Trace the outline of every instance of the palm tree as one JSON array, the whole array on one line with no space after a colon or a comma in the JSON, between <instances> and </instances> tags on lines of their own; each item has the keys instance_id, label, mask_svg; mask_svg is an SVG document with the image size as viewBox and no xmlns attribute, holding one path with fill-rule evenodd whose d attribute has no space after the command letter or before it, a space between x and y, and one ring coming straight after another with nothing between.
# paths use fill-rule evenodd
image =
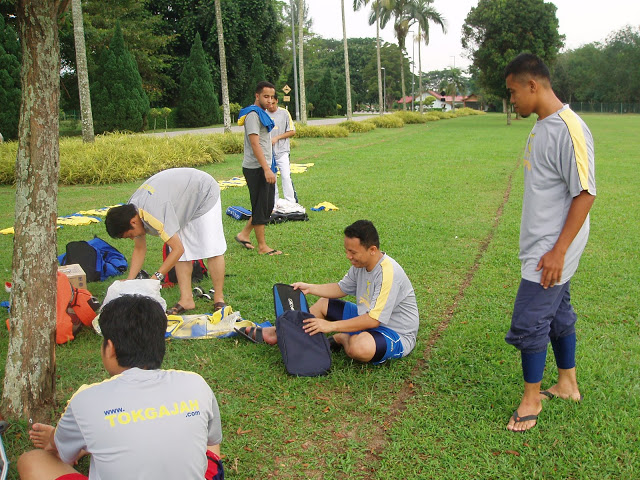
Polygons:
<instances>
[{"instance_id":1,"label":"palm tree","mask_svg":"<svg viewBox=\"0 0 640 480\"><path fill-rule=\"evenodd\" d=\"M406 96L404 68L404 60L406 40L411 24L416 20L411 16L412 12L411 5L413 0L381 0L380 17L380 24L383 29L393 17L394 21L393 28L397 39L400 53L401 77L401 87L403 102L403 110L406 110L406 103L404 100Z\"/></svg>"},{"instance_id":2,"label":"palm tree","mask_svg":"<svg viewBox=\"0 0 640 480\"><path fill-rule=\"evenodd\" d=\"M448 73L448 77L444 86L446 91L448 95L451 95L452 99L451 103L452 111L455 111L455 97L457 96L457 92L459 91L464 94L466 88L466 84L462 74L461 70L457 68L451 68Z\"/></svg>"},{"instance_id":3,"label":"palm tree","mask_svg":"<svg viewBox=\"0 0 640 480\"><path fill-rule=\"evenodd\" d=\"M91 105L86 53L84 33L83 17L82 13L81 0L72 0L72 16L74 32L74 38L76 57L76 71L78 79L78 85L81 113L82 137L84 143L94 143L94 130Z\"/></svg>"},{"instance_id":4,"label":"palm tree","mask_svg":"<svg viewBox=\"0 0 640 480\"><path fill-rule=\"evenodd\" d=\"M231 122L227 75L226 60L222 19L220 0L215 0L216 28L217 28L220 64L222 90L223 112L224 133L231 133Z\"/></svg>"},{"instance_id":5,"label":"palm tree","mask_svg":"<svg viewBox=\"0 0 640 480\"><path fill-rule=\"evenodd\" d=\"M423 40L426 46L429 44L429 22L432 22L440 26L446 35L446 20L432 6L433 0L413 0L411 3L412 16L418 24L418 33L417 37L418 41L419 67L419 98L422 99L422 78L421 55L421 44ZM420 112L423 113L423 104L420 100Z\"/></svg>"},{"instance_id":6,"label":"palm tree","mask_svg":"<svg viewBox=\"0 0 640 480\"><path fill-rule=\"evenodd\" d=\"M306 96L304 73L304 58L303 51L304 29L304 0L298 0L298 18L299 38L299 42L298 46L299 50L299 57L298 61L300 80L300 99L301 121L302 125L307 123Z\"/></svg>"},{"instance_id":7,"label":"palm tree","mask_svg":"<svg viewBox=\"0 0 640 480\"><path fill-rule=\"evenodd\" d=\"M377 60L378 87L379 97L379 114L382 115L384 111L383 104L383 88L382 81L381 58L380 33L380 0L358 0L354 0L353 5L354 12L358 10L363 6L366 6L371 1L372 1L372 9L368 24L372 25L375 21L376 25Z\"/></svg>"},{"instance_id":8,"label":"palm tree","mask_svg":"<svg viewBox=\"0 0 640 480\"><path fill-rule=\"evenodd\" d=\"M349 61L348 54L348 44L347 39L345 17L344 4L344 0L341 0L342 21L344 50L345 72L346 85L347 117L348 121L352 120L351 88L350 79Z\"/></svg>"}]
</instances>

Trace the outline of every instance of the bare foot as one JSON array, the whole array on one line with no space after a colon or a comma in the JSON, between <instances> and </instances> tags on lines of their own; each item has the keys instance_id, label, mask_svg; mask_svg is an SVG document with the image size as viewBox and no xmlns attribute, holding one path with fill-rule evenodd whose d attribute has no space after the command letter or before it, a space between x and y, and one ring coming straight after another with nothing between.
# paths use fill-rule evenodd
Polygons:
<instances>
[{"instance_id":1,"label":"bare foot","mask_svg":"<svg viewBox=\"0 0 640 480\"><path fill-rule=\"evenodd\" d=\"M31 441L36 448L44 449L48 444L49 446L51 436L54 434L55 428L50 425L38 423L34 423L32 427L29 432L29 436Z\"/></svg>"},{"instance_id":2,"label":"bare foot","mask_svg":"<svg viewBox=\"0 0 640 480\"><path fill-rule=\"evenodd\" d=\"M573 387L562 388L559 384L557 384L544 391L545 393L540 392L540 400L546 400L551 399L556 397L567 400L572 400L576 402L580 402L582 400L582 396L577 388L577 386Z\"/></svg>"},{"instance_id":3,"label":"bare foot","mask_svg":"<svg viewBox=\"0 0 640 480\"><path fill-rule=\"evenodd\" d=\"M179 298L181 299L177 302L186 310L190 310L195 309L196 304L192 296L191 298L185 299Z\"/></svg>"}]
</instances>

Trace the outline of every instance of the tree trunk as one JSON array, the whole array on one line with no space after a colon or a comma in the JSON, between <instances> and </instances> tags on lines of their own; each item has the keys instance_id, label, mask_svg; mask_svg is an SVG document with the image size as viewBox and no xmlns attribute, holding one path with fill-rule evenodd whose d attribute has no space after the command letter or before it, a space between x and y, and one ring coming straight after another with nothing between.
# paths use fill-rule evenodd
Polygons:
<instances>
[{"instance_id":1,"label":"tree trunk","mask_svg":"<svg viewBox=\"0 0 640 480\"><path fill-rule=\"evenodd\" d=\"M304 0L298 0L298 17L299 39L299 60L298 62L300 78L300 98L301 120L302 125L307 123L306 94L304 72L304 57L303 53L304 25Z\"/></svg>"},{"instance_id":2,"label":"tree trunk","mask_svg":"<svg viewBox=\"0 0 640 480\"><path fill-rule=\"evenodd\" d=\"M74 31L74 38L76 57L76 65L81 113L82 134L83 142L88 143L94 143L94 130L91 105L86 52L82 11L81 0L72 0L72 15Z\"/></svg>"},{"instance_id":3,"label":"tree trunk","mask_svg":"<svg viewBox=\"0 0 640 480\"><path fill-rule=\"evenodd\" d=\"M404 64L404 57L403 50L399 49L400 53L400 57L401 63L400 61L401 71L401 82L402 102L403 110L407 111L406 110L406 96L405 85Z\"/></svg>"},{"instance_id":4,"label":"tree trunk","mask_svg":"<svg viewBox=\"0 0 640 480\"><path fill-rule=\"evenodd\" d=\"M345 14L344 5L344 0L341 0L342 16L343 37L344 49L345 72L346 82L346 95L347 107L346 105L347 119L348 121L352 120L351 88L350 79L349 59L348 54L348 46L346 30Z\"/></svg>"},{"instance_id":5,"label":"tree trunk","mask_svg":"<svg viewBox=\"0 0 640 480\"><path fill-rule=\"evenodd\" d=\"M505 97L504 99L503 97L503 110L506 112L507 116L507 125L511 125L511 114L510 105Z\"/></svg>"},{"instance_id":6,"label":"tree trunk","mask_svg":"<svg viewBox=\"0 0 640 480\"><path fill-rule=\"evenodd\" d=\"M375 6L376 10L376 31L377 53L377 63L378 79L379 101L379 113L381 116L384 112L384 103L387 100L383 98L383 86L382 82L381 59L380 33L379 10L379 2L376 2Z\"/></svg>"},{"instance_id":7,"label":"tree trunk","mask_svg":"<svg viewBox=\"0 0 640 480\"><path fill-rule=\"evenodd\" d=\"M419 27L418 33L418 37L419 41L418 45L419 59L419 100L420 98L419 109L420 113L423 113L422 84L422 79L421 58L421 40L420 42L421 34L420 29Z\"/></svg>"},{"instance_id":8,"label":"tree trunk","mask_svg":"<svg viewBox=\"0 0 640 480\"><path fill-rule=\"evenodd\" d=\"M47 421L55 391L56 261L56 210L59 169L59 90L60 64L57 21L59 0L17 0L17 17L23 56L21 78L23 87L20 114L18 148L15 172L16 180L15 225L11 303L10 336L2 395L3 412L8 415L36 421Z\"/></svg>"},{"instance_id":9,"label":"tree trunk","mask_svg":"<svg viewBox=\"0 0 640 480\"><path fill-rule=\"evenodd\" d=\"M231 133L231 121L229 99L225 49L223 27L220 0L215 0L216 25L217 27L218 40L220 64L221 80L222 93L223 113L224 133Z\"/></svg>"}]
</instances>

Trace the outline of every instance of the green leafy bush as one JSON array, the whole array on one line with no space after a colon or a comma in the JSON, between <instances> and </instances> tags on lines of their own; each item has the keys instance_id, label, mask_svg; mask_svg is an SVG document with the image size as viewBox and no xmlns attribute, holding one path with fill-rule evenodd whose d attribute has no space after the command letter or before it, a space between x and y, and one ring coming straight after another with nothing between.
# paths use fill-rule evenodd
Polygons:
<instances>
[{"instance_id":1,"label":"green leafy bush","mask_svg":"<svg viewBox=\"0 0 640 480\"><path fill-rule=\"evenodd\" d=\"M362 121L345 121L338 124L338 126L346 128L350 133L363 133L368 132L376 128L375 125L370 122Z\"/></svg>"},{"instance_id":2,"label":"green leafy bush","mask_svg":"<svg viewBox=\"0 0 640 480\"><path fill-rule=\"evenodd\" d=\"M457 108L455 112L456 116L460 116L479 115L484 115L485 113L484 111L476 110L468 107L464 107L462 108Z\"/></svg>"},{"instance_id":3,"label":"green leafy bush","mask_svg":"<svg viewBox=\"0 0 640 480\"><path fill-rule=\"evenodd\" d=\"M349 130L344 127L336 125L320 126L300 125L296 125L296 137L301 138L336 138L347 137L349 134Z\"/></svg>"},{"instance_id":4,"label":"green leafy bush","mask_svg":"<svg viewBox=\"0 0 640 480\"><path fill-rule=\"evenodd\" d=\"M401 117L394 114L389 115L384 115L375 117L365 121L365 122L369 122L379 128L401 128L404 126L404 122Z\"/></svg>"},{"instance_id":5,"label":"green leafy bush","mask_svg":"<svg viewBox=\"0 0 640 480\"><path fill-rule=\"evenodd\" d=\"M425 123L428 121L423 114L417 112L405 111L399 111L393 114L399 117L406 124L418 124Z\"/></svg>"},{"instance_id":6,"label":"green leafy bush","mask_svg":"<svg viewBox=\"0 0 640 480\"><path fill-rule=\"evenodd\" d=\"M210 136L216 144L224 154L240 154L244 152L244 135L241 133L225 133L221 134L214 134Z\"/></svg>"},{"instance_id":7,"label":"green leafy bush","mask_svg":"<svg viewBox=\"0 0 640 480\"><path fill-rule=\"evenodd\" d=\"M79 184L103 184L136 181L145 178L167 168L182 167L195 167L223 161L223 153L216 141L212 141L211 135L183 135L169 138L115 133L97 136L94 143L84 143L78 138L60 138L60 184L68 185ZM15 161L17 150L17 142L8 142L0 145L0 184L11 184L15 183Z\"/></svg>"}]
</instances>

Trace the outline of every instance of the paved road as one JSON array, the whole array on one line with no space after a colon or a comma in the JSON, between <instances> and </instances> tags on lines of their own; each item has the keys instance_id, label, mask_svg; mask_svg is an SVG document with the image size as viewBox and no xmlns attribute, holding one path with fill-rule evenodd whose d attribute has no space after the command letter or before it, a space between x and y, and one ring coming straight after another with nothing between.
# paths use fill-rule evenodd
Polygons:
<instances>
[{"instance_id":1,"label":"paved road","mask_svg":"<svg viewBox=\"0 0 640 480\"><path fill-rule=\"evenodd\" d=\"M211 127L213 128L189 129L177 131L165 132L147 133L147 135L166 137L171 137L179 135L190 134L196 135L199 134L205 134L224 133L224 127ZM346 117L341 117L339 118L333 118L311 119L306 123L309 125L328 125L340 123L346 121ZM360 114L352 117L354 121L362 121L377 116L376 114ZM231 125L232 132L243 132L243 127L235 125Z\"/></svg>"}]
</instances>

